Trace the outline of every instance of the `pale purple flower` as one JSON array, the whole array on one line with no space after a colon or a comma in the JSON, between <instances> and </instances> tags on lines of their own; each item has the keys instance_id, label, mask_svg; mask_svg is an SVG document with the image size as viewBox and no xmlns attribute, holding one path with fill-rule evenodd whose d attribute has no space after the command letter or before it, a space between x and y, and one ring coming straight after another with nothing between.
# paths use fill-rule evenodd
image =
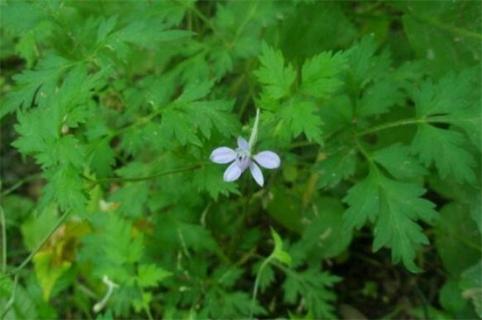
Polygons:
<instances>
[{"instance_id":1,"label":"pale purple flower","mask_svg":"<svg viewBox=\"0 0 482 320\"><path fill-rule=\"evenodd\" d=\"M225 171L224 174L224 181L229 182L237 180L246 169L249 168L252 176L260 186L264 186L264 179L263 174L259 166L268 169L275 169L279 167L281 162L279 156L275 153L271 151L263 151L258 153L253 156L251 152L252 145L243 138L239 136L237 140L238 148L234 150L228 147L220 147L213 150L210 156L211 161L221 164L231 163Z\"/></svg>"}]
</instances>

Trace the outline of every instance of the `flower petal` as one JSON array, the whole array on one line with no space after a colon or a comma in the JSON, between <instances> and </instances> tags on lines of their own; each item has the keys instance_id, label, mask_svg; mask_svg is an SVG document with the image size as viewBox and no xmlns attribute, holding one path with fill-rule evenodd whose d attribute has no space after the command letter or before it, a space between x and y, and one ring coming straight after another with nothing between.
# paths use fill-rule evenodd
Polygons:
<instances>
[{"instance_id":1,"label":"flower petal","mask_svg":"<svg viewBox=\"0 0 482 320\"><path fill-rule=\"evenodd\" d=\"M249 144L246 139L245 139L242 137L238 137L237 141L238 145L238 147L244 151L248 151L249 149Z\"/></svg>"},{"instance_id":2,"label":"flower petal","mask_svg":"<svg viewBox=\"0 0 482 320\"><path fill-rule=\"evenodd\" d=\"M210 156L210 160L216 163L222 164L231 162L231 161L235 160L236 156L236 152L232 149L227 147L219 147L212 151L211 155Z\"/></svg>"},{"instance_id":3,"label":"flower petal","mask_svg":"<svg viewBox=\"0 0 482 320\"><path fill-rule=\"evenodd\" d=\"M250 170L252 176L258 184L259 185L262 187L264 184L264 178L261 170L255 162L251 162L249 166Z\"/></svg>"},{"instance_id":4,"label":"flower petal","mask_svg":"<svg viewBox=\"0 0 482 320\"><path fill-rule=\"evenodd\" d=\"M240 167L238 161L235 161L225 170L223 179L227 182L231 182L236 180L239 178L243 171Z\"/></svg>"},{"instance_id":5,"label":"flower petal","mask_svg":"<svg viewBox=\"0 0 482 320\"><path fill-rule=\"evenodd\" d=\"M261 166L268 169L274 169L279 167L281 162L279 156L275 153L271 151L262 151L254 156L255 161Z\"/></svg>"}]
</instances>

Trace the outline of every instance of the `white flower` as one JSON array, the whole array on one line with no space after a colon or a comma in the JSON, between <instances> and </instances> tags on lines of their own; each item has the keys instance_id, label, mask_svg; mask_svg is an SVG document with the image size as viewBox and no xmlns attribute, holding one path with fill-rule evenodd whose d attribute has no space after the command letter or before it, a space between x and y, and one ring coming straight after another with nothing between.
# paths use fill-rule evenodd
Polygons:
<instances>
[{"instance_id":1,"label":"white flower","mask_svg":"<svg viewBox=\"0 0 482 320\"><path fill-rule=\"evenodd\" d=\"M277 169L280 165L281 161L278 155L272 151L263 151L258 153L253 156L251 151L256 139L259 116L259 112L258 110L254 126L249 143L243 137L238 137L237 141L238 147L234 150L228 147L223 146L213 150L210 156L210 160L216 163L221 164L231 163L224 173L224 181L231 182L237 180L246 169L249 168L252 176L260 186L264 186L264 179L263 174L259 166L268 169Z\"/></svg>"}]
</instances>

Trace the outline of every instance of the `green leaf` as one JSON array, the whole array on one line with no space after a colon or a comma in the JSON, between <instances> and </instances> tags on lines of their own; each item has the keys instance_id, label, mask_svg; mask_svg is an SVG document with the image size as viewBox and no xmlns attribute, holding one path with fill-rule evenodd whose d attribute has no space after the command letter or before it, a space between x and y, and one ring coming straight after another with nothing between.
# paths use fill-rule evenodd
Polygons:
<instances>
[{"instance_id":1,"label":"green leaf","mask_svg":"<svg viewBox=\"0 0 482 320\"><path fill-rule=\"evenodd\" d=\"M26 247L30 250L34 250L41 242L45 237L52 229L56 225L58 218L58 210L52 205L45 208L38 214L35 213L29 216L29 218L21 225L21 229L23 241Z\"/></svg>"},{"instance_id":2,"label":"green leaf","mask_svg":"<svg viewBox=\"0 0 482 320\"><path fill-rule=\"evenodd\" d=\"M317 172L319 172L318 188L332 188L342 181L347 179L355 173L357 161L356 153L354 149L350 148L340 148L338 149L327 153L326 157L315 165Z\"/></svg>"},{"instance_id":3,"label":"green leaf","mask_svg":"<svg viewBox=\"0 0 482 320\"><path fill-rule=\"evenodd\" d=\"M159 267L154 264L141 264L138 269L138 273L137 280L139 286L145 288L152 287L156 287L159 282L172 275L171 273Z\"/></svg>"},{"instance_id":4,"label":"green leaf","mask_svg":"<svg viewBox=\"0 0 482 320\"><path fill-rule=\"evenodd\" d=\"M115 152L110 146L107 140L104 139L100 140L96 140L87 146L87 151L90 167L97 176L102 178L111 175L112 171L112 168L115 163Z\"/></svg>"},{"instance_id":5,"label":"green leaf","mask_svg":"<svg viewBox=\"0 0 482 320\"><path fill-rule=\"evenodd\" d=\"M467 317L467 315L464 316L463 312L468 308L468 302L463 298L462 294L462 290L460 289L458 281L452 279L447 281L441 289L439 295L440 304L442 305L445 310L450 311L455 316L463 318Z\"/></svg>"},{"instance_id":6,"label":"green leaf","mask_svg":"<svg viewBox=\"0 0 482 320\"><path fill-rule=\"evenodd\" d=\"M296 137L303 133L304 133L308 140L320 143L322 142L322 131L321 129L322 121L320 117L316 112L316 106L313 102L307 101L295 101L291 100L287 105L283 107L279 113L281 120L282 130L286 130L284 134L288 134L292 137Z\"/></svg>"},{"instance_id":7,"label":"green leaf","mask_svg":"<svg viewBox=\"0 0 482 320\"><path fill-rule=\"evenodd\" d=\"M145 206L148 198L149 192L149 185L145 182L135 182L126 184L114 192L110 200L119 204L119 213L127 217L141 217L145 214L146 210Z\"/></svg>"},{"instance_id":8,"label":"green leaf","mask_svg":"<svg viewBox=\"0 0 482 320\"><path fill-rule=\"evenodd\" d=\"M159 129L162 140L166 143L174 139L181 145L194 144L192 145L201 146L202 144L199 138L197 137L195 127L192 126L191 120L187 114L171 109L167 109L162 114L162 121Z\"/></svg>"},{"instance_id":9,"label":"green leaf","mask_svg":"<svg viewBox=\"0 0 482 320\"><path fill-rule=\"evenodd\" d=\"M463 135L459 132L438 128L427 124L423 124L418 126L417 132L412 143L412 148L419 156L422 162L427 166L434 163L442 179L446 179L449 176L459 182L466 182L471 183L475 182L475 176L472 168L476 165L473 156L465 148L466 144Z\"/></svg>"},{"instance_id":10,"label":"green leaf","mask_svg":"<svg viewBox=\"0 0 482 320\"><path fill-rule=\"evenodd\" d=\"M273 251L271 254L272 257L277 260L287 265L291 264L292 260L289 254L284 250L283 249L283 243L281 238L277 232L272 228L271 229L271 234L275 243L275 246Z\"/></svg>"},{"instance_id":11,"label":"green leaf","mask_svg":"<svg viewBox=\"0 0 482 320\"><path fill-rule=\"evenodd\" d=\"M467 130L465 121L459 121L467 118L467 110L472 110L471 105L471 96L470 91L473 86L473 80L474 74L472 69L457 75L453 74L448 75L435 84L429 81L423 83L419 89L414 90L412 94L415 101L417 116L423 121L419 121L417 132L412 144L413 151L417 153L424 164L428 166L433 162L442 178L450 177L459 182L474 183L475 177L472 169L475 165L474 158L468 150L468 145L463 134L451 128L445 129L435 126L434 121L438 123L454 124ZM480 109L477 113L480 118ZM469 128L474 127L469 123Z\"/></svg>"},{"instance_id":12,"label":"green leaf","mask_svg":"<svg viewBox=\"0 0 482 320\"><path fill-rule=\"evenodd\" d=\"M427 62L431 72L439 75L451 70L459 69L477 62L480 51L479 45L482 38L482 32L479 24L481 5L478 1L465 3L451 2L425 2L421 1L416 3L404 2L398 3L404 13L402 19L404 31L415 54Z\"/></svg>"},{"instance_id":13,"label":"green leaf","mask_svg":"<svg viewBox=\"0 0 482 320\"><path fill-rule=\"evenodd\" d=\"M0 276L4 277L0 283L0 307L3 312L7 311L4 315L4 319L23 319L35 319L39 318L38 307L38 301L35 301L26 289L19 283L15 285L13 281L0 272ZM16 294L11 307L8 311L5 308L12 297L12 293Z\"/></svg>"},{"instance_id":14,"label":"green leaf","mask_svg":"<svg viewBox=\"0 0 482 320\"><path fill-rule=\"evenodd\" d=\"M455 278L459 276L461 272L476 262L480 256L480 243L481 239L476 224L470 217L470 210L468 206L457 202L453 202L444 206L440 211L440 217L435 225L435 245L444 267L451 276Z\"/></svg>"},{"instance_id":15,"label":"green leaf","mask_svg":"<svg viewBox=\"0 0 482 320\"><path fill-rule=\"evenodd\" d=\"M349 14L344 3L334 2L298 1L294 7L290 9L291 13L285 15L283 21L278 26L279 40L286 56L295 59L300 59L307 58L329 48L346 48L353 42L358 34L357 26Z\"/></svg>"},{"instance_id":16,"label":"green leaf","mask_svg":"<svg viewBox=\"0 0 482 320\"><path fill-rule=\"evenodd\" d=\"M182 93L176 100L176 102L181 103L187 103L195 101L206 97L210 93L213 86L213 82L207 81L201 81L192 81L187 84Z\"/></svg>"},{"instance_id":17,"label":"green leaf","mask_svg":"<svg viewBox=\"0 0 482 320\"><path fill-rule=\"evenodd\" d=\"M141 233L134 234L133 227L131 223L114 212L103 212L100 214L95 214L92 218L92 233L87 235L82 239L83 245L81 248L79 261L92 263L96 266L93 270L93 275L100 277L107 275L117 283L133 283L135 277L132 265L139 262L144 253L144 239Z\"/></svg>"},{"instance_id":18,"label":"green leaf","mask_svg":"<svg viewBox=\"0 0 482 320\"><path fill-rule=\"evenodd\" d=\"M218 268L213 274L213 278L216 279L217 283L218 283L225 288L231 288L235 286L236 282L242 278L244 271L242 268L234 267L226 267L225 266Z\"/></svg>"},{"instance_id":19,"label":"green leaf","mask_svg":"<svg viewBox=\"0 0 482 320\"><path fill-rule=\"evenodd\" d=\"M183 221L175 216L167 216L162 218L158 223L164 227L157 227L156 239L164 246L171 248L176 248L177 250L181 250L188 255L191 249L196 252L204 251L208 251L212 252L219 249L216 242L213 237L210 230L207 229L200 225Z\"/></svg>"},{"instance_id":20,"label":"green leaf","mask_svg":"<svg viewBox=\"0 0 482 320\"><path fill-rule=\"evenodd\" d=\"M347 79L348 89L356 93L372 81L376 79L384 78L388 71L390 64L390 60L387 51L377 56L377 45L373 36L366 36L348 50L346 52L348 64L348 72Z\"/></svg>"},{"instance_id":21,"label":"green leaf","mask_svg":"<svg viewBox=\"0 0 482 320\"><path fill-rule=\"evenodd\" d=\"M165 30L166 26L162 20L157 18L144 17L143 21L139 19L128 24L121 28L116 30L116 22L114 18L108 20L104 20L99 26L97 34L97 43L96 50L107 49L109 54L111 51L121 59L126 60L131 50L129 46L131 45L143 48L152 49L164 42L168 42L176 40L180 42L192 36L192 32L185 30Z\"/></svg>"},{"instance_id":22,"label":"green leaf","mask_svg":"<svg viewBox=\"0 0 482 320\"><path fill-rule=\"evenodd\" d=\"M231 50L224 50L225 43L222 43L213 51L228 52L234 60L249 58L257 55L262 44L262 36L264 29L277 23L280 15L283 15L283 6L278 6L275 2L269 1L235 1L222 3L217 5L216 15L213 20L214 25L218 31L214 38L216 44L220 42L228 42ZM245 14L238 14L241 12Z\"/></svg>"},{"instance_id":23,"label":"green leaf","mask_svg":"<svg viewBox=\"0 0 482 320\"><path fill-rule=\"evenodd\" d=\"M65 165L58 168L47 171L46 177L48 178L48 184L46 185L42 199L43 204L48 204L55 201L64 210L72 210L79 213L85 206L87 199L84 190L84 182L76 169L69 165Z\"/></svg>"},{"instance_id":24,"label":"green leaf","mask_svg":"<svg viewBox=\"0 0 482 320\"><path fill-rule=\"evenodd\" d=\"M58 279L69 269L71 265L71 261L55 261L54 257L55 253L48 251L41 251L36 254L33 258L35 269L36 274L39 280L43 293L43 297L45 301L48 301L50 297L53 288Z\"/></svg>"},{"instance_id":25,"label":"green leaf","mask_svg":"<svg viewBox=\"0 0 482 320\"><path fill-rule=\"evenodd\" d=\"M57 55L51 54L42 59L34 70L28 70L14 77L16 84L16 88L8 94L0 110L0 119L9 113L15 111L22 106L25 109L38 103L53 94L58 80L61 75L68 70L68 68L71 64L71 62Z\"/></svg>"},{"instance_id":26,"label":"green leaf","mask_svg":"<svg viewBox=\"0 0 482 320\"><path fill-rule=\"evenodd\" d=\"M460 286L463 290L463 297L471 300L474 306L476 312L479 318L482 318L482 280L480 276L482 273L482 261L481 261L466 270L462 273L460 282Z\"/></svg>"},{"instance_id":27,"label":"green leaf","mask_svg":"<svg viewBox=\"0 0 482 320\"><path fill-rule=\"evenodd\" d=\"M20 39L15 47L16 52L27 61L27 67L32 68L35 62L38 57L38 52L35 33L36 29L28 31Z\"/></svg>"},{"instance_id":28,"label":"green leaf","mask_svg":"<svg viewBox=\"0 0 482 320\"><path fill-rule=\"evenodd\" d=\"M287 277L283 285L284 295L284 301L290 304L295 304L301 296L304 301L304 308L311 312L315 318L326 319L334 319L335 317L333 303L336 297L334 292L330 290L334 285L342 279L326 272L321 272L313 268L307 270L302 272L291 272L287 274Z\"/></svg>"},{"instance_id":29,"label":"green leaf","mask_svg":"<svg viewBox=\"0 0 482 320\"><path fill-rule=\"evenodd\" d=\"M416 105L416 111L418 116L423 116L448 115L455 116L469 108L474 101L471 99L474 86L474 78L477 77L477 69L468 69L457 74L451 73L444 77L439 81L435 83L429 80L422 83L419 88L412 90L412 95Z\"/></svg>"},{"instance_id":30,"label":"green leaf","mask_svg":"<svg viewBox=\"0 0 482 320\"><path fill-rule=\"evenodd\" d=\"M424 176L427 172L410 153L410 147L397 143L385 148L377 150L373 154L373 160L386 169L394 178L401 179L412 179Z\"/></svg>"},{"instance_id":31,"label":"green leaf","mask_svg":"<svg viewBox=\"0 0 482 320\"><path fill-rule=\"evenodd\" d=\"M364 117L382 114L388 112L390 108L402 102L403 96L399 90L397 83L394 82L387 79L383 79L376 82L365 90L357 105L357 110L359 115Z\"/></svg>"},{"instance_id":32,"label":"green leaf","mask_svg":"<svg viewBox=\"0 0 482 320\"><path fill-rule=\"evenodd\" d=\"M219 100L215 101L203 101L193 102L185 106L181 109L187 113L192 125L199 129L203 136L209 139L211 135L212 128L214 128L225 137L231 137L239 128L238 121L231 112L233 105L232 101Z\"/></svg>"},{"instance_id":33,"label":"green leaf","mask_svg":"<svg viewBox=\"0 0 482 320\"><path fill-rule=\"evenodd\" d=\"M302 79L301 90L308 94L318 98L326 98L333 94L341 87L343 83L339 76L344 70L346 66L346 57L340 53L333 54L330 52L323 52L306 61L303 65L301 73L302 75Z\"/></svg>"},{"instance_id":34,"label":"green leaf","mask_svg":"<svg viewBox=\"0 0 482 320\"><path fill-rule=\"evenodd\" d=\"M224 181L222 177L223 175L223 170L226 170L213 165L208 165L201 168L193 173L192 180L193 185L197 190L202 191L206 191L214 200L218 199L220 195L228 196L230 193L239 194L237 184L229 183Z\"/></svg>"},{"instance_id":35,"label":"green leaf","mask_svg":"<svg viewBox=\"0 0 482 320\"><path fill-rule=\"evenodd\" d=\"M263 85L263 89L266 94L273 99L279 99L288 96L292 85L296 77L296 73L294 69L291 65L286 65L282 53L278 50L276 50L264 43L262 47L262 52L260 58L261 67L255 72L255 74L259 82Z\"/></svg>"},{"instance_id":36,"label":"green leaf","mask_svg":"<svg viewBox=\"0 0 482 320\"><path fill-rule=\"evenodd\" d=\"M34 155L38 163L45 167L53 166L57 160L56 154L49 151L55 146L55 141L60 137L59 118L59 114L50 108L48 109L36 109L27 113L22 112L18 114L18 124L14 127L20 136L13 144L21 153L28 155Z\"/></svg>"},{"instance_id":37,"label":"green leaf","mask_svg":"<svg viewBox=\"0 0 482 320\"><path fill-rule=\"evenodd\" d=\"M356 184L349 191L344 200L350 207L345 214L346 226L360 228L368 222L375 223L373 249L377 250L384 246L391 249L392 259L395 263L402 262L409 271L416 272L420 270L414 262L418 249L423 245L428 244L428 240L417 221L422 220L429 223L433 221L437 215L431 202L420 198L426 191L417 184L396 181L386 177L377 168L372 168L367 178Z\"/></svg>"},{"instance_id":38,"label":"green leaf","mask_svg":"<svg viewBox=\"0 0 482 320\"><path fill-rule=\"evenodd\" d=\"M310 210L309 215L305 214L304 222L305 228L300 241L294 244L290 249L290 253L297 265L304 261L319 261L319 259L326 259L336 257L345 251L351 242L352 234L344 229L343 216L344 208L342 202L336 198L326 197L320 197L315 199L312 210Z\"/></svg>"},{"instance_id":39,"label":"green leaf","mask_svg":"<svg viewBox=\"0 0 482 320\"><path fill-rule=\"evenodd\" d=\"M239 291L229 292L217 290L210 290L207 294L206 299L206 303L199 318L235 319L240 318L248 318L252 309L254 315L262 315L266 314L266 310L256 302L253 308L251 298L247 293Z\"/></svg>"},{"instance_id":40,"label":"green leaf","mask_svg":"<svg viewBox=\"0 0 482 320\"><path fill-rule=\"evenodd\" d=\"M271 190L272 196L271 201L268 203L267 210L270 216L278 223L289 230L299 233L302 233L303 226L301 222L302 216L301 199L294 194L293 190L285 188L276 187Z\"/></svg>"}]
</instances>

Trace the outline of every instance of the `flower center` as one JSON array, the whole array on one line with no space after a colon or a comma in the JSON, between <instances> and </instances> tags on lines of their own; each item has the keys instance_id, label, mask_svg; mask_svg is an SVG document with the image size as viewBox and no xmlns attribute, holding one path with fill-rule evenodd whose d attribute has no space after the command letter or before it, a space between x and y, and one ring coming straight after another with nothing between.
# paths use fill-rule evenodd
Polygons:
<instances>
[{"instance_id":1,"label":"flower center","mask_svg":"<svg viewBox=\"0 0 482 320\"><path fill-rule=\"evenodd\" d=\"M246 169L249 165L250 159L250 155L249 151L241 149L237 149L236 152L237 153L236 158L237 161L239 166L242 170Z\"/></svg>"}]
</instances>

